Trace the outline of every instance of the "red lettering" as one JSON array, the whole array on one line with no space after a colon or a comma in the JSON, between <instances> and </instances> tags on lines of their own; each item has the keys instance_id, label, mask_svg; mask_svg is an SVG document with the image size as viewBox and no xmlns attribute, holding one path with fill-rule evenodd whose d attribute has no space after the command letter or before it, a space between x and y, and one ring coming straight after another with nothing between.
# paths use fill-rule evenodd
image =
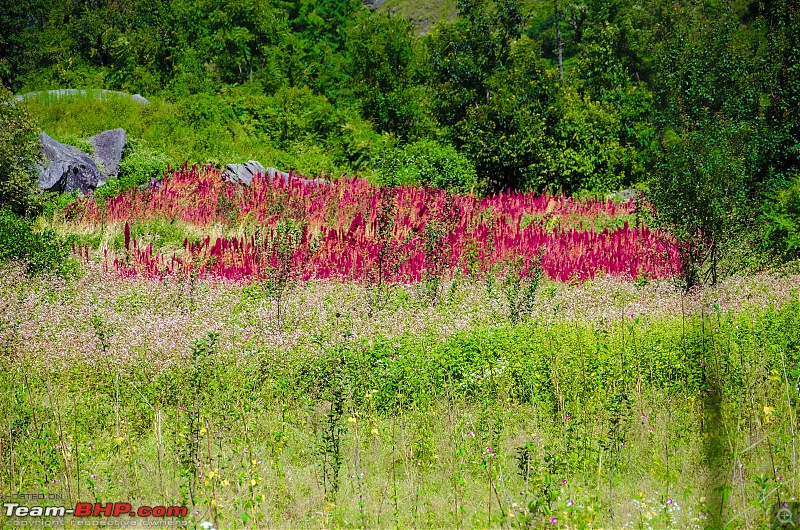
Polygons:
<instances>
[{"instance_id":1,"label":"red lettering","mask_svg":"<svg viewBox=\"0 0 800 530\"><path fill-rule=\"evenodd\" d=\"M86 517L91 516L92 512L92 503L77 503L75 507L74 514L72 514L76 517Z\"/></svg>"},{"instance_id":2,"label":"red lettering","mask_svg":"<svg viewBox=\"0 0 800 530\"><path fill-rule=\"evenodd\" d=\"M141 506L137 511L137 515L140 517L146 517L150 516L151 512L151 509L147 506Z\"/></svg>"},{"instance_id":3,"label":"red lettering","mask_svg":"<svg viewBox=\"0 0 800 530\"><path fill-rule=\"evenodd\" d=\"M131 510L131 504L127 503L117 503L114 505L113 516L118 517L123 514L129 513Z\"/></svg>"},{"instance_id":4,"label":"red lettering","mask_svg":"<svg viewBox=\"0 0 800 530\"><path fill-rule=\"evenodd\" d=\"M188 508L184 506L172 506L167 509L167 517L186 517L188 513Z\"/></svg>"},{"instance_id":5,"label":"red lettering","mask_svg":"<svg viewBox=\"0 0 800 530\"><path fill-rule=\"evenodd\" d=\"M107 517L111 515L113 511L114 505L113 503L107 503L104 507L99 503L95 503L93 513L95 517L99 516L101 513Z\"/></svg>"},{"instance_id":6,"label":"red lettering","mask_svg":"<svg viewBox=\"0 0 800 530\"><path fill-rule=\"evenodd\" d=\"M152 509L152 515L155 517L164 517L166 513L166 508L163 506L157 506Z\"/></svg>"}]
</instances>

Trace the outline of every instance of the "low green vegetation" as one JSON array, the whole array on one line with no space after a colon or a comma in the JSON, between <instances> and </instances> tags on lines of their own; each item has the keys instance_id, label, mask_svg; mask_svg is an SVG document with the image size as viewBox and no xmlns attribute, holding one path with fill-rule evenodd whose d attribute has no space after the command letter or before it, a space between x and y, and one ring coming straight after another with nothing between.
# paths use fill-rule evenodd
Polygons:
<instances>
[{"instance_id":1,"label":"low green vegetation","mask_svg":"<svg viewBox=\"0 0 800 530\"><path fill-rule=\"evenodd\" d=\"M57 235L54 231L47 229L41 231L36 229L31 221L20 217L8 208L3 208L0 212L0 260L20 262L28 273L53 272L64 273L73 268L69 258L70 254L67 240Z\"/></svg>"},{"instance_id":2,"label":"low green vegetation","mask_svg":"<svg viewBox=\"0 0 800 530\"><path fill-rule=\"evenodd\" d=\"M12 428L1 440L15 455L0 468L3 483L21 491L60 492L69 502L124 499L134 504L188 505L194 525L206 519L219 527L512 527L764 527L776 499L793 499L797 477L795 439L800 353L800 307L795 276L747 281L702 298L672 294L653 283L632 289L610 281L575 288L544 283L527 313L512 313L504 294L478 282L449 285L435 307L413 289L392 287L381 309L366 311L370 296L360 286L309 284L293 293L280 322L271 318L274 302L260 289L170 282L159 286L109 282L90 276L67 286L45 280L19 285L10 270L1 289L11 305L2 317L0 409ZM62 323L53 328L48 321L63 311ZM26 309L33 299L41 300L35 310Z\"/></svg>"},{"instance_id":3,"label":"low green vegetation","mask_svg":"<svg viewBox=\"0 0 800 530\"><path fill-rule=\"evenodd\" d=\"M116 197L128 190L149 184L153 179L161 179L170 166L169 160L159 151L149 148L142 140L132 140L123 154L123 158L120 164L118 176L108 180L94 192L95 200L101 200Z\"/></svg>"}]
</instances>

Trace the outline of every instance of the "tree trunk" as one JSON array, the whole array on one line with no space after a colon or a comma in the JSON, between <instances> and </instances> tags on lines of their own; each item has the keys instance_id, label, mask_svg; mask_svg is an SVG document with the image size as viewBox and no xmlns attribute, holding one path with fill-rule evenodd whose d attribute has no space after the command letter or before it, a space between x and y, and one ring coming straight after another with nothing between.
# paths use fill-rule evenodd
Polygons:
<instances>
[{"instance_id":1,"label":"tree trunk","mask_svg":"<svg viewBox=\"0 0 800 530\"><path fill-rule=\"evenodd\" d=\"M557 41L558 58L559 74L559 79L563 81L564 76L563 67L563 48L561 36L560 23L560 14L558 8L557 0L554 0L554 11L556 27Z\"/></svg>"}]
</instances>

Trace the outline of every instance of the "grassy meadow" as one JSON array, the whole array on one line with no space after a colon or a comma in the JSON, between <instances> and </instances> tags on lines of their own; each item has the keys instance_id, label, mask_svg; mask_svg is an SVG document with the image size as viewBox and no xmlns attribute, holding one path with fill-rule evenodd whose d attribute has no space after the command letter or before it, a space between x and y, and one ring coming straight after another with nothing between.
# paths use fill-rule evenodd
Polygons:
<instances>
[{"instance_id":1,"label":"grassy meadow","mask_svg":"<svg viewBox=\"0 0 800 530\"><path fill-rule=\"evenodd\" d=\"M440 219L429 201L396 201L394 214L381 221L380 190L344 182L318 188L274 187L271 196L256 184L225 203L226 185L204 196L191 187L170 187L174 174L157 191L133 191L105 202L99 219L92 200L83 199L44 223L75 240L75 272L67 277L27 276L19 266L7 265L0 275L0 418L4 418L1 478L3 492L60 493L68 506L81 501L189 506L189 525L222 528L762 528L776 502L796 499L798 489L796 419L800 387L800 271L791 267L726 280L716 286L683 293L669 275L633 277L616 271L611 255L632 250L593 239L593 249L575 234L545 223L591 214L602 220L598 228L575 225L594 234L643 230L613 223L632 212L614 203L543 200L513 194L457 204L479 220L463 229L467 244L418 228L401 237L415 253L397 259L420 266L420 275L380 282L370 270L387 265L391 240L422 219L435 226ZM483 238L486 224L510 233L509 252L538 256L537 230L575 242L565 250L578 264L599 263L589 277L556 282L543 255L539 275L487 266L480 273L458 265L474 253L484 262L509 263L499 239ZM296 260L314 231L340 234L339 246L355 241L369 253L362 276L340 277ZM238 275L254 223L271 230L273 246L258 247L264 274ZM154 246L182 259L182 269L147 268ZM302 236L294 247L279 227L290 217L304 220ZM204 254L193 244L207 234L227 253ZM452 257L453 268L432 266L430 247ZM339 196L336 218L317 199ZM344 222L361 213L369 229ZM181 215L169 219L170 204L182 204ZM204 221L185 220L204 211Z\"/></svg>"}]
</instances>

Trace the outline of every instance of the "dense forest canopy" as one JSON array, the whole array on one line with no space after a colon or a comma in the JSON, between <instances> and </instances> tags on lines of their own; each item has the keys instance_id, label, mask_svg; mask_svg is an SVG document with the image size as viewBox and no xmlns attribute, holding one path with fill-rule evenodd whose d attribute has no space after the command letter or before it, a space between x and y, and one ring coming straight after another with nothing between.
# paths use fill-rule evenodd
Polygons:
<instances>
[{"instance_id":1,"label":"dense forest canopy","mask_svg":"<svg viewBox=\"0 0 800 530\"><path fill-rule=\"evenodd\" d=\"M698 180L693 159L715 160L716 179L735 173L740 208L788 186L800 167L800 4L793 0L759 2L599 0L542 2L458 0L455 19L441 18L421 35L414 23L393 8L367 6L358 0L21 0L7 3L0 14L0 81L17 93L52 88L106 88L159 97L176 105L179 119L193 127L212 131L208 140L238 134L305 156L298 168L313 172L372 174L394 183L417 182L489 192L505 189L547 189L566 192L606 191L648 182L653 172L670 172L676 186Z\"/></svg>"}]
</instances>

